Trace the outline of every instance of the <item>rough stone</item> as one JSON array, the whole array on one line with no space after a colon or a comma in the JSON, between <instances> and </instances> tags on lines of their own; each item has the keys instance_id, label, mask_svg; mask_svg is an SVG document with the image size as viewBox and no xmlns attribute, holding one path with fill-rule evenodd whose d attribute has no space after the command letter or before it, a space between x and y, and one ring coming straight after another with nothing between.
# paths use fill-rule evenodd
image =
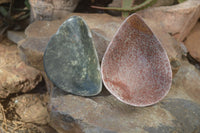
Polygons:
<instances>
[{"instance_id":1,"label":"rough stone","mask_svg":"<svg viewBox=\"0 0 200 133\"><path fill-rule=\"evenodd\" d=\"M122 24L110 43L105 53L102 61L101 68L102 77L104 84L111 94L121 101L127 104L135 106L148 106L154 104L158 102L166 96L171 86L172 78L172 72L167 54L162 45L150 29L142 19L136 14L131 14Z\"/></svg>"},{"instance_id":2,"label":"rough stone","mask_svg":"<svg viewBox=\"0 0 200 133\"><path fill-rule=\"evenodd\" d=\"M44 71L43 62L43 55L48 42L49 42L50 38L51 37L47 38L48 37L38 38L31 37L26 39L25 39L21 41L18 43L18 47L21 59L28 65L33 67L39 70Z\"/></svg>"},{"instance_id":3,"label":"rough stone","mask_svg":"<svg viewBox=\"0 0 200 133\"><path fill-rule=\"evenodd\" d=\"M91 29L97 29L103 31L106 37L107 37L110 41L117 30L123 20L123 19L119 17L115 17L105 14L86 14L76 13L72 13L61 19L62 20L46 21L36 21L30 25L29 25L25 31L25 35L28 37L47 37L51 36L56 33L57 30L62 23L72 16L78 16L82 17L89 27Z\"/></svg>"},{"instance_id":4,"label":"rough stone","mask_svg":"<svg viewBox=\"0 0 200 133\"><path fill-rule=\"evenodd\" d=\"M79 0L50 0L52 1L46 0L29 0L29 2L31 6L31 19L34 20L48 20L57 19L61 18L74 11L79 2Z\"/></svg>"},{"instance_id":5,"label":"rough stone","mask_svg":"<svg viewBox=\"0 0 200 133\"><path fill-rule=\"evenodd\" d=\"M43 126L39 127L43 129L42 130L46 133L57 133L57 131L53 128L48 125Z\"/></svg>"},{"instance_id":6,"label":"rough stone","mask_svg":"<svg viewBox=\"0 0 200 133\"><path fill-rule=\"evenodd\" d=\"M28 66L21 60L19 55L18 54L17 46L11 42L7 40L5 40L0 43L0 88L0 97L2 98L6 98L9 94L23 92L27 92L33 89L42 79L41 73L37 70L29 66Z\"/></svg>"},{"instance_id":7,"label":"rough stone","mask_svg":"<svg viewBox=\"0 0 200 133\"><path fill-rule=\"evenodd\" d=\"M196 23L200 16L200 1L198 0L187 0L187 1L180 4L175 5L171 6L165 6L161 7L149 8L145 10L142 10L138 12L137 13L146 19L150 19L155 21L158 27L162 27L164 30L165 31L175 36L178 41L183 41L185 38L189 33Z\"/></svg>"},{"instance_id":8,"label":"rough stone","mask_svg":"<svg viewBox=\"0 0 200 133\"><path fill-rule=\"evenodd\" d=\"M200 103L200 97L198 95L200 92L200 72L195 66L188 63L189 62L183 61L185 62L181 62L181 66L175 77L173 78L174 90L172 87L172 91L169 92L169 96L174 97L182 98L187 97L188 100L191 100L197 102L195 103ZM178 96L177 93L180 93Z\"/></svg>"},{"instance_id":9,"label":"rough stone","mask_svg":"<svg viewBox=\"0 0 200 133\"><path fill-rule=\"evenodd\" d=\"M69 95L64 95L61 91L61 94L55 87L53 91L50 106L51 112L51 116L57 114L63 117L51 117L50 125L60 125L55 123L57 122L65 120L69 122L63 122L61 126L57 126L56 130L68 131L63 127L68 127L71 125L70 129L72 130L73 124L79 129L83 131L87 129L87 133L91 132L95 129L101 133L105 133L109 132L114 133L120 132L121 133L161 133L178 132L176 133L200 132L200 103L198 95L200 79L200 72L194 66L190 64L186 61L181 62L182 65L177 73L174 77L172 87L169 93L164 100L152 106L147 107L143 108L133 107L125 104L121 102L111 95L105 96L98 96L91 98L85 98L77 96ZM54 94L59 93L60 95Z\"/></svg>"},{"instance_id":10,"label":"rough stone","mask_svg":"<svg viewBox=\"0 0 200 133\"><path fill-rule=\"evenodd\" d=\"M156 127L145 127L144 129L150 133L167 133L171 132L184 133L196 133L200 131L199 125L200 121L199 117L200 115L200 111L198 111L200 108L199 104L186 100L182 99L167 99L167 100L162 102L161 105L161 107L170 112L175 118L174 123L173 121L174 126L167 126L162 124L159 126L155 128Z\"/></svg>"},{"instance_id":11,"label":"rough stone","mask_svg":"<svg viewBox=\"0 0 200 133\"><path fill-rule=\"evenodd\" d=\"M96 48L99 60L101 63L104 54L108 45L110 41L106 36L104 31L103 31L99 29L93 29L92 31L91 29L93 40L95 45L95 49Z\"/></svg>"},{"instance_id":12,"label":"rough stone","mask_svg":"<svg viewBox=\"0 0 200 133\"><path fill-rule=\"evenodd\" d=\"M15 43L17 43L21 40L25 39L25 33L22 31L7 31L7 38Z\"/></svg>"},{"instance_id":13,"label":"rough stone","mask_svg":"<svg viewBox=\"0 0 200 133\"><path fill-rule=\"evenodd\" d=\"M180 42L179 42L173 37L166 32L164 30L162 27L157 26L157 22L156 24L155 20L144 19L145 23L146 22L153 32L158 39L159 40L166 51L169 59L170 61L171 66L173 73L173 75L175 75L179 69L180 65L180 60L182 59L182 55L183 55L187 56L186 55L185 47L182 47Z\"/></svg>"},{"instance_id":14,"label":"rough stone","mask_svg":"<svg viewBox=\"0 0 200 133\"><path fill-rule=\"evenodd\" d=\"M49 42L45 51L43 59L44 63L44 68L46 73L49 78L58 88L62 89L67 92L78 95L85 96L92 96L96 95L101 92L102 86L102 82L100 70L100 67L96 50L92 40L91 32L82 18L77 16L72 16L61 25L56 33L51 38Z\"/></svg>"},{"instance_id":15,"label":"rough stone","mask_svg":"<svg viewBox=\"0 0 200 133\"><path fill-rule=\"evenodd\" d=\"M200 44L199 46L200 42L200 22L198 22L194 28L193 28L191 32L188 36L185 42L185 45L187 48L192 57L196 59L196 60L200 62Z\"/></svg>"},{"instance_id":16,"label":"rough stone","mask_svg":"<svg viewBox=\"0 0 200 133\"><path fill-rule=\"evenodd\" d=\"M34 123L38 124L43 125L47 124L49 120L49 115L47 109L47 104L44 99L45 98L44 94L25 94L11 99L10 103L9 101L9 106L12 107L14 107L14 109L19 117L21 121L29 123Z\"/></svg>"}]
</instances>

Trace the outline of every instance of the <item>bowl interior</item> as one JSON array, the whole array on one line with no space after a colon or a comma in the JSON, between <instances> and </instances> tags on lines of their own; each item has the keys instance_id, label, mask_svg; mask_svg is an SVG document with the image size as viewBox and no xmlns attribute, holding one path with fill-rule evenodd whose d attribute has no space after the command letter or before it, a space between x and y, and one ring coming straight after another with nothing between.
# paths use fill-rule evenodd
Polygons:
<instances>
[{"instance_id":1,"label":"bowl interior","mask_svg":"<svg viewBox=\"0 0 200 133\"><path fill-rule=\"evenodd\" d=\"M111 42L103 58L102 65L102 75L104 83L107 89L115 96L121 101L131 105L138 106L147 106L156 103L162 99L168 92L170 88L172 79L172 73L171 68L167 54L158 40L149 28L140 17L134 14L126 19L122 24L118 31Z\"/></svg>"}]
</instances>

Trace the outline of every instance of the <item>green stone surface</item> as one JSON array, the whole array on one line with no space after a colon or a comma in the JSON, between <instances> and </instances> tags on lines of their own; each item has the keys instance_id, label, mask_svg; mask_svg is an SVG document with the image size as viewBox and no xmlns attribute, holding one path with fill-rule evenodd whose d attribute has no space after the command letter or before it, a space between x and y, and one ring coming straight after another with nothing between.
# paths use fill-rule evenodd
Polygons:
<instances>
[{"instance_id":1,"label":"green stone surface","mask_svg":"<svg viewBox=\"0 0 200 133\"><path fill-rule=\"evenodd\" d=\"M88 27L81 17L73 16L64 22L60 27L55 35L53 35L49 42L45 51L43 59L45 72L49 78L58 88L62 89L67 92L77 95L86 96L91 96L96 95L101 92L102 86L102 82L99 63L96 50L94 45L92 39L91 33Z\"/></svg>"}]
</instances>

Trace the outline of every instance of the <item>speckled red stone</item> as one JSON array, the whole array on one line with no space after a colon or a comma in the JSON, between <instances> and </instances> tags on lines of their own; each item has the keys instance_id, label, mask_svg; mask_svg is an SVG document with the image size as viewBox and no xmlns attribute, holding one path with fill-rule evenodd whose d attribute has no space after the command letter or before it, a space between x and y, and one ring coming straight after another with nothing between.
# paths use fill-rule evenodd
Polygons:
<instances>
[{"instance_id":1,"label":"speckled red stone","mask_svg":"<svg viewBox=\"0 0 200 133\"><path fill-rule=\"evenodd\" d=\"M101 71L104 84L109 91L122 102L135 106L146 106L154 104L158 102L166 96L170 89L172 80L172 73L170 63L166 52L156 37L150 29L138 15L133 14L124 21L118 30L116 34L111 42L108 47L102 61Z\"/></svg>"}]
</instances>

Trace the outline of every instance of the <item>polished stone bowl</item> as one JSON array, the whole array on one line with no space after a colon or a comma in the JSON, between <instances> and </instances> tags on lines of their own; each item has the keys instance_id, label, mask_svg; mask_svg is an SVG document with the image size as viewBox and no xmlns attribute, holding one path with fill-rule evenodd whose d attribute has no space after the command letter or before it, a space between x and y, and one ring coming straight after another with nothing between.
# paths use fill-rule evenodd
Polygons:
<instances>
[{"instance_id":1,"label":"polished stone bowl","mask_svg":"<svg viewBox=\"0 0 200 133\"><path fill-rule=\"evenodd\" d=\"M58 30L57 33L52 36L47 46L43 57L44 69L48 77L53 84L60 89L64 91L75 95L86 96L92 96L96 95L100 93L102 88L102 81L101 77L100 66L96 50L93 42L91 33L87 25L81 17L77 16L72 16L61 25Z\"/></svg>"},{"instance_id":2,"label":"polished stone bowl","mask_svg":"<svg viewBox=\"0 0 200 133\"><path fill-rule=\"evenodd\" d=\"M126 19L122 24L113 38L109 45L103 58L101 68L102 78L105 86L111 94L121 101L127 104L135 106L148 106L154 104L158 102L166 96L170 89L172 80L172 73L170 63L166 52L159 41L150 29L145 23L137 14L133 14Z\"/></svg>"}]
</instances>

